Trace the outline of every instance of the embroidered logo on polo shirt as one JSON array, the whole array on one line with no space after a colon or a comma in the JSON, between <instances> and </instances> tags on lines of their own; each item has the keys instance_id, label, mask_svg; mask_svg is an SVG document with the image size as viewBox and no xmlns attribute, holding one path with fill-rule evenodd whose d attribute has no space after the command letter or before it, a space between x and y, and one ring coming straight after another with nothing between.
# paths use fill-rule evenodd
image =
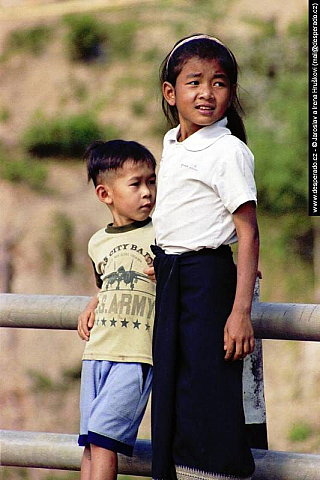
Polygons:
<instances>
[{"instance_id":1,"label":"embroidered logo on polo shirt","mask_svg":"<svg viewBox=\"0 0 320 480\"><path fill-rule=\"evenodd\" d=\"M180 163L181 167L188 168L189 170L198 171L198 165L196 164L189 164L181 163L181 165Z\"/></svg>"}]
</instances>

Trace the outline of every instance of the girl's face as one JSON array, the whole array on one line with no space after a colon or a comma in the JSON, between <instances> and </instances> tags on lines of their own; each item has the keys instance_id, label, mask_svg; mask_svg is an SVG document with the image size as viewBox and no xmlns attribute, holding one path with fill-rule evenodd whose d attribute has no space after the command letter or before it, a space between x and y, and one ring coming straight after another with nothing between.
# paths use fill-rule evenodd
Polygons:
<instances>
[{"instance_id":1,"label":"girl's face","mask_svg":"<svg viewBox=\"0 0 320 480\"><path fill-rule=\"evenodd\" d=\"M180 141L182 141L203 127L211 125L223 117L227 109L231 105L235 92L236 86L230 84L227 74L220 66L219 62L215 60L205 60L197 57L193 57L185 63L180 73L177 78L175 88L168 82L164 82L163 87L163 93L166 100L170 106L176 106L178 112L180 124Z\"/></svg>"}]
</instances>

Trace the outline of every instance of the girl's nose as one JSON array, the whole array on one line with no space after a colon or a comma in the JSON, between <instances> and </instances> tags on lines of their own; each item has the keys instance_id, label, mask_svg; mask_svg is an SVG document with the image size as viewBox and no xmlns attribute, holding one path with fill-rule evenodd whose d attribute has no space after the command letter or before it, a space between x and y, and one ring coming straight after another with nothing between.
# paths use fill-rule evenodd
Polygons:
<instances>
[{"instance_id":1,"label":"girl's nose","mask_svg":"<svg viewBox=\"0 0 320 480\"><path fill-rule=\"evenodd\" d=\"M200 98L208 99L212 99L214 97L213 88L211 85L203 85L200 94Z\"/></svg>"}]
</instances>

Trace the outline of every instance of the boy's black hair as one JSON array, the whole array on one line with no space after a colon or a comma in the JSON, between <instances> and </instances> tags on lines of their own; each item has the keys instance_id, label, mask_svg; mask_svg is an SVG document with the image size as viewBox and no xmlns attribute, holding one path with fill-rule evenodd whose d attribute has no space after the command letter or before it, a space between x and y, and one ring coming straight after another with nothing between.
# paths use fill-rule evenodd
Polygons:
<instances>
[{"instance_id":1,"label":"boy's black hair","mask_svg":"<svg viewBox=\"0 0 320 480\"><path fill-rule=\"evenodd\" d=\"M150 151L141 144L134 141L127 141L117 139L105 142L101 141L96 141L89 145L86 150L84 156L87 160L87 165L88 181L92 180L96 187L98 183L98 176L105 171L120 169L126 161L130 160L135 163L144 162L150 164L154 169L156 166L156 160Z\"/></svg>"},{"instance_id":2,"label":"boy's black hair","mask_svg":"<svg viewBox=\"0 0 320 480\"><path fill-rule=\"evenodd\" d=\"M175 44L173 48L163 61L160 68L160 77L161 87L166 80L175 88L177 78L186 62L193 57L208 60L214 59L218 61L229 77L230 85L237 85L238 70L239 70L235 57L229 49L219 41L213 38L192 38L202 35L199 34L186 37ZM232 103L225 113L228 120L227 126L233 135L237 136L241 140L246 144L246 131L241 116L244 113L237 94L236 92ZM179 124L179 118L176 106L170 106L163 96L162 101L162 108L170 126L174 127ZM190 41L184 42L188 37Z\"/></svg>"}]
</instances>

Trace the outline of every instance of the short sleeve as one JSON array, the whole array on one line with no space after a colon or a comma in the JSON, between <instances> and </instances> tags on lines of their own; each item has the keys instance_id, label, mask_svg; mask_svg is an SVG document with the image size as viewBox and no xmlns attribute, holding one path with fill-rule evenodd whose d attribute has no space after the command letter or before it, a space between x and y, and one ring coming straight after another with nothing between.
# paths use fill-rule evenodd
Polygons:
<instances>
[{"instance_id":1,"label":"short sleeve","mask_svg":"<svg viewBox=\"0 0 320 480\"><path fill-rule=\"evenodd\" d=\"M96 269L94 262L92 260L92 264L94 271L95 279L97 287L100 289L102 288L103 283L99 274Z\"/></svg>"},{"instance_id":2,"label":"short sleeve","mask_svg":"<svg viewBox=\"0 0 320 480\"><path fill-rule=\"evenodd\" d=\"M253 201L257 204L257 195L256 186L254 178L254 159L252 154L245 144L239 143L223 150L219 157L218 163L214 171L212 181L212 187L221 200L224 205L231 214L241 205L249 201Z\"/></svg>"}]
</instances>

